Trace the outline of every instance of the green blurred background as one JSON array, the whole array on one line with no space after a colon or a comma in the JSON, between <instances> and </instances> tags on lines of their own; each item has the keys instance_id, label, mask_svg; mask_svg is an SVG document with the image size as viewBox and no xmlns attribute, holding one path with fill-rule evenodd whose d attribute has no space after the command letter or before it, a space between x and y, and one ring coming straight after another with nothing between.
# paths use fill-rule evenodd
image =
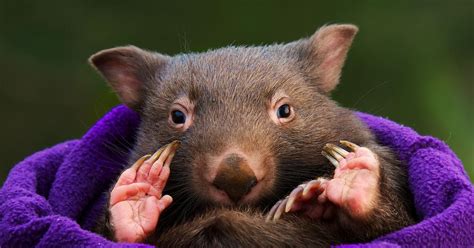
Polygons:
<instances>
[{"instance_id":1,"label":"green blurred background","mask_svg":"<svg viewBox=\"0 0 474 248\"><path fill-rule=\"evenodd\" d=\"M169 54L191 51L202 51L232 44L262 44L291 41L312 34L319 26L329 23L355 23L360 29L343 73L342 83L333 96L344 106L386 117L415 129L421 133L435 136L447 142L462 160L472 179L474 175L474 82L474 46L474 1L415 1L411 0L391 1L256 1L104 1L12 1L0 0L0 108L1 112L0 133L0 185L5 179L10 168L29 154L68 139L80 137L97 119L118 102L115 96L102 80L86 63L88 56L101 49L127 44L131 44Z\"/></svg>"}]
</instances>

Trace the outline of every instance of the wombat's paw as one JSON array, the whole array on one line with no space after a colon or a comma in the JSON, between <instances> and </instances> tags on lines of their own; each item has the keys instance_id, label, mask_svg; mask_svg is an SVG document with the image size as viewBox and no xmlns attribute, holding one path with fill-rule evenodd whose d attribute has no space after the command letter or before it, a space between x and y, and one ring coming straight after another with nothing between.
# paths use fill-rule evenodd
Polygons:
<instances>
[{"instance_id":1,"label":"wombat's paw","mask_svg":"<svg viewBox=\"0 0 474 248\"><path fill-rule=\"evenodd\" d=\"M376 206L379 196L380 164L375 153L367 148L359 146L347 141L340 141L340 143L351 150L351 153L335 145L327 144L324 148L323 155L325 155L332 164L336 166L335 174L333 179L327 182L325 190L319 198L321 203L329 202L340 208L352 218L363 219L369 215Z\"/></svg>"},{"instance_id":2,"label":"wombat's paw","mask_svg":"<svg viewBox=\"0 0 474 248\"><path fill-rule=\"evenodd\" d=\"M171 204L172 198L168 195L162 196L162 192L168 179L170 172L169 166L179 144L179 142L175 141L159 149L153 156L147 155L141 158L131 167L122 173L112 191L110 197L109 208L111 219L110 221L113 228L116 240L120 242L140 242L156 229L160 213Z\"/></svg>"},{"instance_id":3,"label":"wombat's paw","mask_svg":"<svg viewBox=\"0 0 474 248\"><path fill-rule=\"evenodd\" d=\"M291 192L287 198L276 203L267 216L267 220L271 219L276 220L285 212L298 212L306 215L311 218L319 218L330 219L341 211L351 217L357 219L363 219L369 215L374 208L377 202L379 194L380 164L375 154L367 148L358 146L348 141L342 141L341 143L352 151L349 152L338 146L331 144L325 145L322 153L336 168L333 179L323 179L313 180L299 186Z\"/></svg>"}]
</instances>

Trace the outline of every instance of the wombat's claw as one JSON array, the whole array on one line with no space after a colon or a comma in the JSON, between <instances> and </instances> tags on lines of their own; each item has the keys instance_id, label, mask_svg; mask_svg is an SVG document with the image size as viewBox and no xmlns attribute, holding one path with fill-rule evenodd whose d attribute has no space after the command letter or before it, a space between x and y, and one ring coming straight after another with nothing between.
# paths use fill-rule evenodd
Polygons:
<instances>
[{"instance_id":1,"label":"wombat's claw","mask_svg":"<svg viewBox=\"0 0 474 248\"><path fill-rule=\"evenodd\" d=\"M288 202L288 195L285 199L281 200L280 200L274 205L270 211L267 216L266 221L271 221L269 220L277 221L281 216L285 210L286 203Z\"/></svg>"},{"instance_id":2,"label":"wombat's claw","mask_svg":"<svg viewBox=\"0 0 474 248\"><path fill-rule=\"evenodd\" d=\"M284 206L286 205L287 199L288 198L284 198L286 199L280 200L273 206L269 212L266 217L266 221L275 221L278 219L279 219L283 212Z\"/></svg>"},{"instance_id":3,"label":"wombat's claw","mask_svg":"<svg viewBox=\"0 0 474 248\"><path fill-rule=\"evenodd\" d=\"M337 168L339 165L339 161L340 161L345 158L346 158L349 153L349 152L338 146L329 143L324 146L322 152L321 150L321 154L325 157ZM341 140L340 143L354 151L359 148L359 146L351 142L343 140Z\"/></svg>"},{"instance_id":4,"label":"wombat's claw","mask_svg":"<svg viewBox=\"0 0 474 248\"><path fill-rule=\"evenodd\" d=\"M361 147L351 142L345 140L341 140L340 143L348 147L354 151L358 149L359 148Z\"/></svg>"},{"instance_id":5,"label":"wombat's claw","mask_svg":"<svg viewBox=\"0 0 474 248\"><path fill-rule=\"evenodd\" d=\"M316 196L321 194L323 190L321 186L325 179L320 179L316 180L313 180L306 183L302 184L297 187L284 199L277 202L272 208L269 212L266 218L266 221L276 221L281 218L282 214L294 211L298 211L302 206L301 204L303 204Z\"/></svg>"},{"instance_id":6,"label":"wombat's claw","mask_svg":"<svg viewBox=\"0 0 474 248\"><path fill-rule=\"evenodd\" d=\"M170 148L172 148L169 155L174 156L175 153L180 144L180 141L176 140L175 140L170 143L160 148L152 155L149 154L142 157L134 163L131 167L132 169L137 170L145 161L149 160L148 163L149 161L152 165L158 159L165 149Z\"/></svg>"},{"instance_id":7,"label":"wombat's claw","mask_svg":"<svg viewBox=\"0 0 474 248\"><path fill-rule=\"evenodd\" d=\"M337 168L339 165L339 164L338 160L334 159L331 155L327 153L323 150L322 152L321 150L321 154L328 159L331 163L332 164Z\"/></svg>"},{"instance_id":8,"label":"wombat's claw","mask_svg":"<svg viewBox=\"0 0 474 248\"><path fill-rule=\"evenodd\" d=\"M267 215L266 217L266 221L274 221L274 222L279 219L284 212L284 210L288 200L288 196L284 199L279 201L275 204Z\"/></svg>"},{"instance_id":9,"label":"wombat's claw","mask_svg":"<svg viewBox=\"0 0 474 248\"><path fill-rule=\"evenodd\" d=\"M285 199L281 201L279 205L276 209L275 213L273 217L273 221L275 221L279 219L280 219L281 216L284 212L284 210L288 200L288 197L285 198Z\"/></svg>"},{"instance_id":10,"label":"wombat's claw","mask_svg":"<svg viewBox=\"0 0 474 248\"><path fill-rule=\"evenodd\" d=\"M176 150L179 146L181 142L177 140L175 140L170 143L164 146L159 149L151 156L151 160L154 162L158 159L163 152L163 151L167 149L171 149L171 154L172 152L173 156Z\"/></svg>"},{"instance_id":11,"label":"wombat's claw","mask_svg":"<svg viewBox=\"0 0 474 248\"><path fill-rule=\"evenodd\" d=\"M280 205L280 204L282 201L283 200L278 200L280 201L276 202L269 212L266 217L266 220L267 222L272 220L275 213L277 209Z\"/></svg>"},{"instance_id":12,"label":"wombat's claw","mask_svg":"<svg viewBox=\"0 0 474 248\"><path fill-rule=\"evenodd\" d=\"M288 200L285 207L285 212L289 212L291 209L291 208L295 202L297 196L301 196L305 189L305 185L300 185L292 191L288 197Z\"/></svg>"}]
</instances>

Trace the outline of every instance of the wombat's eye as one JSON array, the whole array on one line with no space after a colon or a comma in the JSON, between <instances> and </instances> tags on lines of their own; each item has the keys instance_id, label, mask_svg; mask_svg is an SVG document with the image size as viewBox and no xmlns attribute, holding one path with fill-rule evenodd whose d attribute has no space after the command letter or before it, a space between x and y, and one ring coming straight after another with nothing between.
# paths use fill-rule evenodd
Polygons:
<instances>
[{"instance_id":1,"label":"wombat's eye","mask_svg":"<svg viewBox=\"0 0 474 248\"><path fill-rule=\"evenodd\" d=\"M275 124L280 125L284 125L294 120L296 115L294 107L292 105L289 97L281 93L278 93L270 103L268 110L269 115L271 119Z\"/></svg>"},{"instance_id":2,"label":"wombat's eye","mask_svg":"<svg viewBox=\"0 0 474 248\"><path fill-rule=\"evenodd\" d=\"M171 112L171 117L172 121L176 124L184 124L186 121L186 116L182 111L178 110L175 110Z\"/></svg>"},{"instance_id":3,"label":"wombat's eye","mask_svg":"<svg viewBox=\"0 0 474 248\"><path fill-rule=\"evenodd\" d=\"M192 125L194 117L194 104L186 97L180 97L171 104L168 114L168 123L170 127L178 131L183 132L185 131Z\"/></svg>"},{"instance_id":4,"label":"wombat's eye","mask_svg":"<svg viewBox=\"0 0 474 248\"><path fill-rule=\"evenodd\" d=\"M291 116L291 109L289 105L287 104L283 104L277 109L277 113L276 113L278 118L287 118Z\"/></svg>"}]
</instances>

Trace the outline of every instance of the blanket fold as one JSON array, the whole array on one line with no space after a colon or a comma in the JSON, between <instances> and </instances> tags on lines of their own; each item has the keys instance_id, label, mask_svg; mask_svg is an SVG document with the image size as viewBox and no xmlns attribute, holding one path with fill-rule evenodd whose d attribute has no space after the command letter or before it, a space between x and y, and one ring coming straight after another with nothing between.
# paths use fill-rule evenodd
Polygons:
<instances>
[{"instance_id":1,"label":"blanket fold","mask_svg":"<svg viewBox=\"0 0 474 248\"><path fill-rule=\"evenodd\" d=\"M11 171L0 192L0 247L77 247L152 247L144 244L132 244L114 243L90 231L101 214L106 200L103 192L107 191L127 164L127 158L135 140L135 134L140 120L136 113L124 106L119 106L113 109L93 126L81 139L65 142L32 155L15 166ZM384 247L441 245L452 246L474 246L474 189L459 159L444 143L432 137L419 135L411 129L382 118L362 113L357 113L358 117L372 130L381 144L391 147L407 165L410 188L413 193L417 212L421 222L365 244L345 245L345 247Z\"/></svg>"}]
</instances>

